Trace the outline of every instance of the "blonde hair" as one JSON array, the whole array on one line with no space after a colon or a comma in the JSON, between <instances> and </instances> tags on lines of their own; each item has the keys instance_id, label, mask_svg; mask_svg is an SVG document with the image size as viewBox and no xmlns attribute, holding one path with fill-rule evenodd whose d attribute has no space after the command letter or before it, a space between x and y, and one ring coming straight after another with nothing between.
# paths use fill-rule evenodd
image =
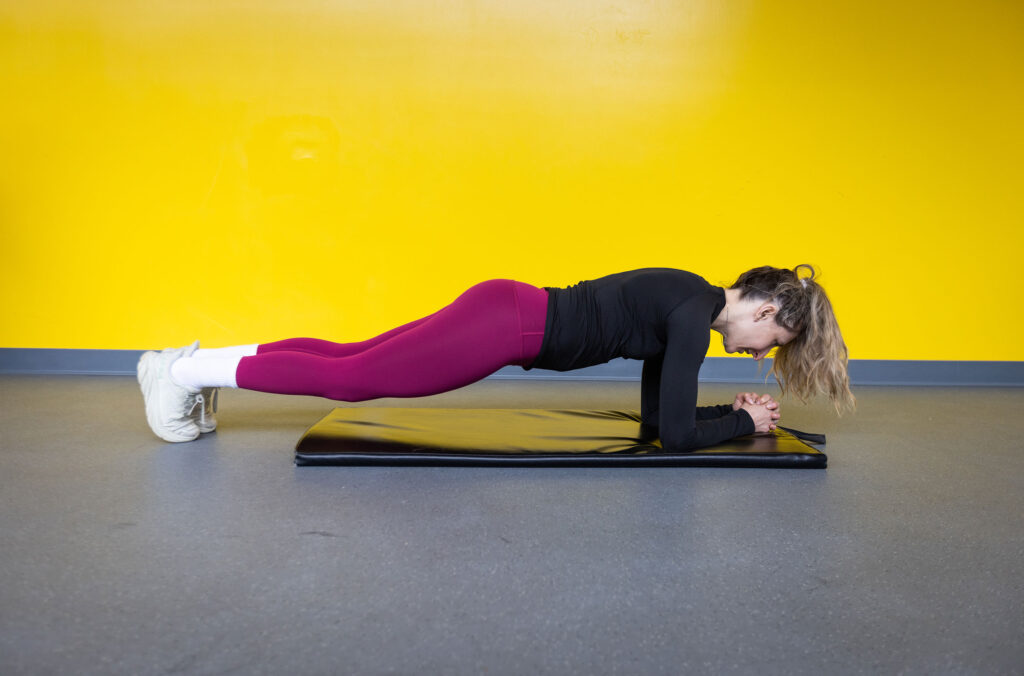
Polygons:
<instances>
[{"instance_id":1,"label":"blonde hair","mask_svg":"<svg viewBox=\"0 0 1024 676\"><path fill-rule=\"evenodd\" d=\"M802 401L819 394L829 398L840 416L847 409L853 411L856 407L856 400L849 388L848 365L848 349L843 339L830 302L824 290L815 280L816 275L814 267L808 264L801 264L792 270L765 266L744 272L730 288L740 290L740 301L749 297L756 300L771 301L780 306L775 318L777 324L797 334L795 339L777 348L769 375L775 375L783 394L789 389ZM801 267L810 270L809 276L800 277Z\"/></svg>"}]
</instances>

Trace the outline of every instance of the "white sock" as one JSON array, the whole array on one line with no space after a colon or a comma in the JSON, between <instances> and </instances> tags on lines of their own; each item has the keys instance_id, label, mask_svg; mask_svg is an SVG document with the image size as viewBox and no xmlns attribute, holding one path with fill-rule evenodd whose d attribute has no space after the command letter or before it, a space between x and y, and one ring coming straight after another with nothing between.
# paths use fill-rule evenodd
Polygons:
<instances>
[{"instance_id":1,"label":"white sock","mask_svg":"<svg viewBox=\"0 0 1024 676\"><path fill-rule=\"evenodd\" d=\"M237 388L236 371L243 356L208 357L203 358L185 357L177 359L171 366L170 373L172 380L182 386L195 388L212 387L220 387ZM211 352L217 350L207 350Z\"/></svg>"},{"instance_id":2,"label":"white sock","mask_svg":"<svg viewBox=\"0 0 1024 676\"><path fill-rule=\"evenodd\" d=\"M192 358L200 359L209 358L239 357L252 356L257 355L258 344L244 345L210 349L199 348L193 353Z\"/></svg>"}]
</instances>

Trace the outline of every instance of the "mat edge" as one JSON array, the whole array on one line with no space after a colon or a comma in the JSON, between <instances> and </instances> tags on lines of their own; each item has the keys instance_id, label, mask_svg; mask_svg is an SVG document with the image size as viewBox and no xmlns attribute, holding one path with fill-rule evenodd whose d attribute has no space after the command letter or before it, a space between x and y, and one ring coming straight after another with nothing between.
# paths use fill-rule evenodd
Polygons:
<instances>
[{"instance_id":1,"label":"mat edge","mask_svg":"<svg viewBox=\"0 0 1024 676\"><path fill-rule=\"evenodd\" d=\"M561 454L520 456L502 455L436 454L432 453L414 454L377 454L347 453L306 455L296 451L295 466L375 466L516 467L693 467L724 468L803 469L827 469L827 456L821 452L810 454L748 454L730 456L709 454L703 455L666 454L645 456L609 454L605 455Z\"/></svg>"}]
</instances>

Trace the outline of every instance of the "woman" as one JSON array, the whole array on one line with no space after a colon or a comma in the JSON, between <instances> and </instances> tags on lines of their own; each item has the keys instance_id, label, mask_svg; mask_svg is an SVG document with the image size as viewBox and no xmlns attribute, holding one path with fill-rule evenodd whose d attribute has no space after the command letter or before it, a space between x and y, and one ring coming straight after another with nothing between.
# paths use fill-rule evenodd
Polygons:
<instances>
[{"instance_id":1,"label":"woman","mask_svg":"<svg viewBox=\"0 0 1024 676\"><path fill-rule=\"evenodd\" d=\"M695 274L676 269L650 268L615 274L564 288L540 288L510 280L491 280L472 287L440 311L363 342L343 344L308 338L216 349L198 349L198 342L186 347L143 354L137 371L151 429L166 441L189 441L216 427L212 417L218 387L235 387L273 393L312 395L351 402L387 397L420 397L452 390L479 380L507 365L565 371L602 363L618 357L643 359L641 415L647 434L658 434L666 451L684 451L713 445L734 437L773 431L780 416L778 404L768 395L740 393L731 405L697 407L698 372L709 345L709 329L720 332L727 353L747 353L760 361L777 348L773 370L784 393L787 388L801 398L817 394L829 396L838 411L855 406L847 375L848 353L828 299L809 264L790 270L764 266L743 273L729 289L713 286ZM810 270L810 277L799 277L801 267Z\"/></svg>"}]
</instances>

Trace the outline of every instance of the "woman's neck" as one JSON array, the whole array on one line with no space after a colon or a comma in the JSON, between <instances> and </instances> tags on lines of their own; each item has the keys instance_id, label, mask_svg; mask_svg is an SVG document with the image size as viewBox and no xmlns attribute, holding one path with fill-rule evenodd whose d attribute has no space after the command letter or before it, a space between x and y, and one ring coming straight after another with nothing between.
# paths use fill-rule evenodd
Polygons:
<instances>
[{"instance_id":1,"label":"woman's neck","mask_svg":"<svg viewBox=\"0 0 1024 676\"><path fill-rule=\"evenodd\" d=\"M734 314L740 303L740 291L736 289L728 289L724 289L726 300L726 304L712 323L710 328L721 333L728 327L731 314Z\"/></svg>"}]
</instances>

